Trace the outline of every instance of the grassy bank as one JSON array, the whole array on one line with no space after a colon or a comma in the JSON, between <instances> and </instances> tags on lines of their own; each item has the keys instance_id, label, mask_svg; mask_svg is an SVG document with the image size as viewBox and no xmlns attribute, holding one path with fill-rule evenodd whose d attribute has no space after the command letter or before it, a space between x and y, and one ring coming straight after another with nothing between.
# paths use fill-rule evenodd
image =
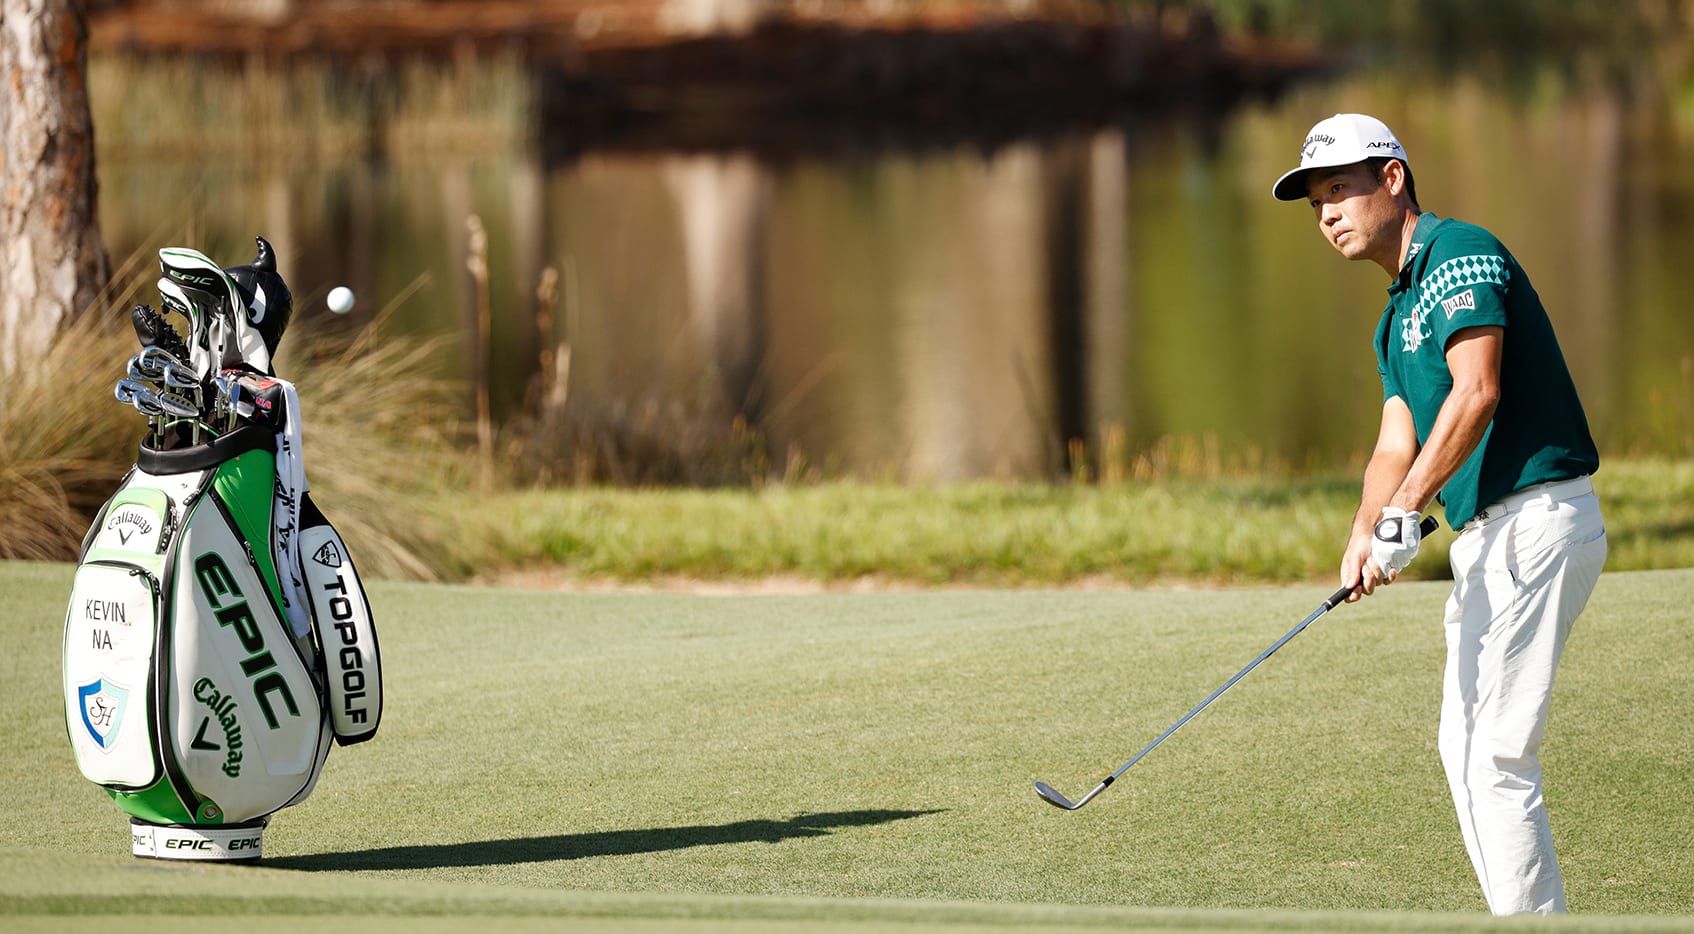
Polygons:
<instances>
[{"instance_id":1,"label":"grassy bank","mask_svg":"<svg viewBox=\"0 0 1694 934\"><path fill-rule=\"evenodd\" d=\"M475 517L500 555L479 576L496 580L527 569L526 581L577 583L607 580L628 583L670 578L710 581L773 577L847 585L857 582L1010 586L1206 584L1330 581L1358 495L1356 479L1339 474L1312 478L1172 478L1109 486L980 484L926 489L847 483L716 491L594 489L513 493L478 499ZM1609 460L1595 481L1603 499L1611 538L1610 571L1694 567L1694 463L1648 460ZM1446 528L1432 536L1409 575L1414 580L1446 577L1445 553L1454 533Z\"/></svg>"}]
</instances>

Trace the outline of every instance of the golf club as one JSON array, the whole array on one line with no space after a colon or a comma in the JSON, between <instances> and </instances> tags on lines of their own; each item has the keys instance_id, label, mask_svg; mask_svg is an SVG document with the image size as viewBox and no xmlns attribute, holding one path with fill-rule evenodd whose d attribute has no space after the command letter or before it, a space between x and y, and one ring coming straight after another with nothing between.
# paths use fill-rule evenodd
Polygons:
<instances>
[{"instance_id":1,"label":"golf club","mask_svg":"<svg viewBox=\"0 0 1694 934\"><path fill-rule=\"evenodd\" d=\"M183 359L173 354L161 346L150 345L142 348L140 352L131 358L128 364L127 372L129 377L147 382L157 383L163 380L167 369L174 368L185 371L189 369L189 364Z\"/></svg>"},{"instance_id":2,"label":"golf club","mask_svg":"<svg viewBox=\"0 0 1694 934\"><path fill-rule=\"evenodd\" d=\"M192 433L192 443L198 443L200 432L205 431L215 436L218 432L204 422L205 415L198 401L200 390L199 381L193 381L192 398L179 397L160 385L130 377L118 379L114 387L114 396L121 403L132 406L148 418L150 430L155 438L161 438L168 424L187 422ZM172 385L191 379L173 368L167 368Z\"/></svg>"},{"instance_id":3,"label":"golf club","mask_svg":"<svg viewBox=\"0 0 1694 934\"><path fill-rule=\"evenodd\" d=\"M1104 779L1086 795L1074 801L1040 780L1035 783L1035 791L1042 799L1055 806L1068 810L1077 810L1101 793L1125 772L1262 662L1326 612L1345 601L1354 588L1350 584L1339 589L1323 602L1317 609L1284 635L1123 765ZM1425 536L1433 532L1439 525L1433 516L1425 517L1419 528ZM1390 541L1398 541L1399 530L1395 527L1390 533L1380 536Z\"/></svg>"},{"instance_id":4,"label":"golf club","mask_svg":"<svg viewBox=\"0 0 1694 934\"><path fill-rule=\"evenodd\" d=\"M227 371L213 377L213 423L220 431L227 432L233 431L236 426L236 418L241 412L242 403L240 385L234 374Z\"/></svg>"}]
</instances>

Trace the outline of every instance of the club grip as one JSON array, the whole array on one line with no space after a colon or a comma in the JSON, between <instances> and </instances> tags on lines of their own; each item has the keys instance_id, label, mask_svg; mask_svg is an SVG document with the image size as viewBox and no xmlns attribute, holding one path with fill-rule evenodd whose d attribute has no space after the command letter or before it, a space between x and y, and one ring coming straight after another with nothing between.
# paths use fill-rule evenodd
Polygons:
<instances>
[{"instance_id":1,"label":"club grip","mask_svg":"<svg viewBox=\"0 0 1694 934\"><path fill-rule=\"evenodd\" d=\"M1323 609L1328 610L1343 603L1352 592L1354 588L1352 585L1347 585L1340 588L1323 603Z\"/></svg>"},{"instance_id":2,"label":"club grip","mask_svg":"<svg viewBox=\"0 0 1694 934\"><path fill-rule=\"evenodd\" d=\"M1326 610L1333 608L1346 600L1356 585L1348 585L1340 588L1325 601L1322 607ZM1421 535L1428 536L1439 528L1439 521L1433 516L1425 516L1419 524ZM1399 531L1395 530L1396 536Z\"/></svg>"}]
</instances>

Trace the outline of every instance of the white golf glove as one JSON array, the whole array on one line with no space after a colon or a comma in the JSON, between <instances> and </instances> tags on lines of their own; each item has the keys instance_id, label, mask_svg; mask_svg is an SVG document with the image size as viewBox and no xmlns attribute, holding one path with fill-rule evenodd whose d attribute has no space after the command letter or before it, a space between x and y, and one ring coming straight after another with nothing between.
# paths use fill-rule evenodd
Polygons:
<instances>
[{"instance_id":1,"label":"white golf glove","mask_svg":"<svg viewBox=\"0 0 1694 934\"><path fill-rule=\"evenodd\" d=\"M1421 541L1421 513L1414 511L1409 512L1392 505L1383 508L1383 519L1376 525L1371 543L1372 559L1384 573L1403 571L1417 555Z\"/></svg>"}]
</instances>

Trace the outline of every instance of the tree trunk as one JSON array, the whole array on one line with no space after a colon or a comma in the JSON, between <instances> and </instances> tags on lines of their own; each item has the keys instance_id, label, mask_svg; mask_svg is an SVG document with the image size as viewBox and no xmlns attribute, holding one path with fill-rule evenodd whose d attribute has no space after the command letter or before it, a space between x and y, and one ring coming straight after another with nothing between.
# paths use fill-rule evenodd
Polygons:
<instances>
[{"instance_id":1,"label":"tree trunk","mask_svg":"<svg viewBox=\"0 0 1694 934\"><path fill-rule=\"evenodd\" d=\"M93 134L86 79L86 12L81 0L0 0L0 375L44 350L61 326L93 307L110 276L108 260L99 232Z\"/></svg>"}]
</instances>

